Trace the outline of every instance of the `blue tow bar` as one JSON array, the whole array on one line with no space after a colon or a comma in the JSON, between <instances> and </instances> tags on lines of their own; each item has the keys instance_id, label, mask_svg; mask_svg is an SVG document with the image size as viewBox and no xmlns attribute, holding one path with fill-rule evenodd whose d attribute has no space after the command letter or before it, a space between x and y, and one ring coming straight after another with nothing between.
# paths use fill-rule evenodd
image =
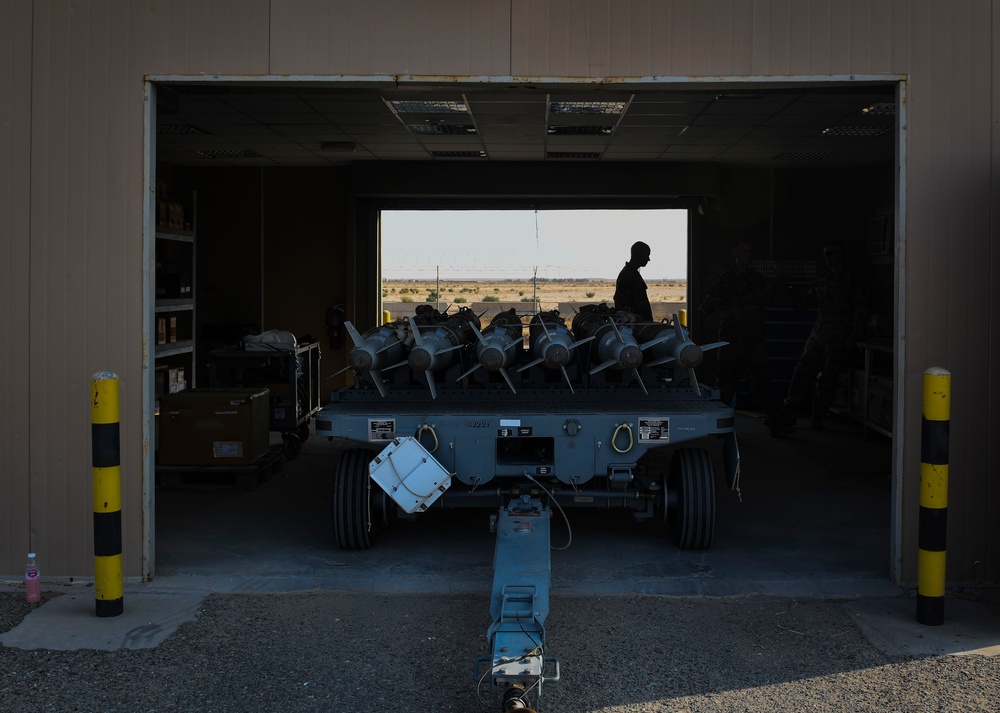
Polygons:
<instances>
[{"instance_id":1,"label":"blue tow bar","mask_svg":"<svg viewBox=\"0 0 1000 713\"><path fill-rule=\"evenodd\" d=\"M550 510L540 501L523 494L500 511L497 521L493 587L490 610L493 622L488 631L491 653L476 660L474 670L479 690L486 679L490 677L493 700L500 702L500 711L531 711L533 704L541 695L543 681L559 681L559 663L557 658L545 656L545 619L548 613L551 566L550 553ZM489 669L481 673L482 665L489 663Z\"/></svg>"}]
</instances>

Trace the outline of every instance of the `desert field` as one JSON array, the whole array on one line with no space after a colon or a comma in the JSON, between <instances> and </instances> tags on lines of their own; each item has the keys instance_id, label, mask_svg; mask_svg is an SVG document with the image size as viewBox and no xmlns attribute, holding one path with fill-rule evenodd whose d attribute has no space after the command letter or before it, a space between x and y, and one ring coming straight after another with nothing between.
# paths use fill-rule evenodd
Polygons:
<instances>
[{"instance_id":1,"label":"desert field","mask_svg":"<svg viewBox=\"0 0 1000 713\"><path fill-rule=\"evenodd\" d=\"M540 281L535 285L529 280L476 281L472 280L442 280L439 285L433 280L385 280L382 285L382 297L385 308L406 311L421 303L438 304L443 312L447 307L470 306L485 303L503 304L505 309L522 303L526 311L544 311L560 309L560 305L597 303L604 302L611 304L615 288L614 280L576 280ZM656 313L658 304L671 305L670 309L687 303L687 286L684 280L662 281L647 279L648 295ZM533 309L536 298L539 304L538 309Z\"/></svg>"}]
</instances>

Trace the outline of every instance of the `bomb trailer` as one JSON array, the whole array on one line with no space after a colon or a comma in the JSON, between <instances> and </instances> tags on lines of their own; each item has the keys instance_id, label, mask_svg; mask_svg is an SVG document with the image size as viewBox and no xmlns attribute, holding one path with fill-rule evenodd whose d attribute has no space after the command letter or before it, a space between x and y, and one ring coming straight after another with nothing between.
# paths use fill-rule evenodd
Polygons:
<instances>
[{"instance_id":1,"label":"bomb trailer","mask_svg":"<svg viewBox=\"0 0 1000 713\"><path fill-rule=\"evenodd\" d=\"M638 520L664 522L680 549L706 549L712 544L716 514L716 472L706 442L721 439L726 485L739 492L739 455L732 407L720 402L718 392L698 383L695 371L707 351L725 344L696 345L678 318L660 323L641 322L636 315L601 304L583 306L568 325L556 310L521 316L513 309L497 314L484 329L474 311L464 306L450 316L429 305L418 306L416 315L360 333L349 322L345 325L354 343L347 369L354 371L354 385L335 391L315 420L315 434L353 442L340 456L333 478L332 519L336 544L346 550L371 548L380 530L401 516L412 517L431 508L500 508L489 520L496 536L488 655L475 660L474 674L481 703L486 687L501 712L536 709L545 682L559 680L559 661L544 651L550 580L550 517L553 507L565 518L569 508L625 508ZM647 455L671 448L668 469L652 464Z\"/></svg>"}]
</instances>

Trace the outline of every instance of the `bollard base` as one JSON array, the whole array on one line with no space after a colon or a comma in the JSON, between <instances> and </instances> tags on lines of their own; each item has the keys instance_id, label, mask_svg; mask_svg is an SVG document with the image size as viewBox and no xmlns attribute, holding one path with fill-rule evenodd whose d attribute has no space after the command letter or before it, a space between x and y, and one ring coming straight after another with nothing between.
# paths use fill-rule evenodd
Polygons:
<instances>
[{"instance_id":1,"label":"bollard base","mask_svg":"<svg viewBox=\"0 0 1000 713\"><path fill-rule=\"evenodd\" d=\"M944 596L936 597L918 595L917 602L917 609L916 618L919 623L930 626L939 626L943 624L944 618Z\"/></svg>"},{"instance_id":2,"label":"bollard base","mask_svg":"<svg viewBox=\"0 0 1000 713\"><path fill-rule=\"evenodd\" d=\"M112 600L96 600L96 613L97 617L104 618L118 616L123 613L123 597Z\"/></svg>"}]
</instances>

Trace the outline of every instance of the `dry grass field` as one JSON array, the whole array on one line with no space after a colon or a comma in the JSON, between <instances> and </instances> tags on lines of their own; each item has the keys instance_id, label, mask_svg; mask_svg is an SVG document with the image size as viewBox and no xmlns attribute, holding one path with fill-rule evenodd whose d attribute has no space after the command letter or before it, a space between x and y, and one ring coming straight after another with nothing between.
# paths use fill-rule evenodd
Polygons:
<instances>
[{"instance_id":1,"label":"dry grass field","mask_svg":"<svg viewBox=\"0 0 1000 713\"><path fill-rule=\"evenodd\" d=\"M590 280L540 281L534 286L531 281L502 280L498 281L442 280L440 284L440 303L437 299L438 284L433 280L387 280L381 285L384 305L412 306L423 303L440 304L440 309L480 303L502 303L509 306L513 303L523 303L526 310L531 310L533 302L537 299L541 311L558 309L560 304L612 302L615 286L614 280ZM650 303L687 303L687 286L684 280L665 281L647 280Z\"/></svg>"}]
</instances>

